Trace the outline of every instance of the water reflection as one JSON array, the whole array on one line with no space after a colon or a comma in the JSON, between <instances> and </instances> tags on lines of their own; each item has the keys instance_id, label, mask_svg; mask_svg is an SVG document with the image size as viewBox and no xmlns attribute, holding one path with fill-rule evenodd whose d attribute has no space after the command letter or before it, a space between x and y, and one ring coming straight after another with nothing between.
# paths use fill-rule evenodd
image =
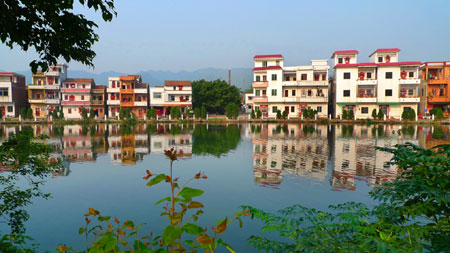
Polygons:
<instances>
[{"instance_id":1,"label":"water reflection","mask_svg":"<svg viewBox=\"0 0 450 253\"><path fill-rule=\"evenodd\" d=\"M44 134L50 137L43 141L52 147L51 161L63 161L64 168L54 173L54 177L70 175L70 164L78 162L95 163L98 155L109 155L110 163L122 165L134 165L151 153L160 154L173 146L181 159L190 159L194 156L211 156L220 157L237 148L242 140L251 141L253 161L253 167L254 182L262 187L280 188L286 174L316 181L329 182L331 190L339 191L346 190L356 191L357 181L365 181L369 187L373 187L395 179L398 174L397 168L388 163L391 157L388 153L374 150L376 146L388 147L409 142L428 148L441 144L450 143L449 127L444 126L354 125L273 124L231 125L173 125L169 124L147 125L118 125L99 124L91 126L74 125L66 126L42 125L27 126L32 128L36 136ZM8 126L2 125L0 129L2 140L22 129L22 126Z\"/></svg>"}]
</instances>

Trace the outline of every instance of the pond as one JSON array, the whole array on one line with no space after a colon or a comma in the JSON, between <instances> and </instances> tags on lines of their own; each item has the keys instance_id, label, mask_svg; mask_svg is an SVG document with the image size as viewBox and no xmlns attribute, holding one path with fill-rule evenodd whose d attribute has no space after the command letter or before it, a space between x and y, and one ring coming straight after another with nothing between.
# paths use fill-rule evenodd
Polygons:
<instances>
[{"instance_id":1,"label":"pond","mask_svg":"<svg viewBox=\"0 0 450 253\"><path fill-rule=\"evenodd\" d=\"M81 251L85 244L83 237L78 235L78 228L84 226L84 215L90 207L97 209L104 215L117 216L121 221L129 219L139 224L144 222L143 233L151 231L159 232L167 224L167 220L160 218L161 206L155 207L155 202L169 194L169 187L164 183L151 188L145 186L144 177L148 168L153 174L168 171L169 162L164 155L164 150L173 147L178 151L179 160L174 163L176 176L182 181L202 170L209 179L194 181L191 186L207 191L199 199L205 206L205 214L199 218L199 225L210 228L215 222L240 210L239 205L251 205L271 212L295 204L326 210L329 205L350 201L362 202L371 205L375 204L368 196L368 192L381 183L394 180L398 174L397 167L388 165L391 155L375 150L376 146L390 147L408 142L427 147L450 142L449 127L384 125L255 124L231 125L115 125L100 124L91 126L72 125L68 126L44 125L31 126L36 135L46 134L51 137L44 142L55 148L51 158L64 160L64 168L46 180L42 190L53 195L49 200L35 199L29 208L30 218L26 225L28 235L36 239L40 246L40 251L53 250L60 244L70 245ZM252 234L260 234L260 223L244 217L244 225L242 229L236 224L230 226L223 239L239 251L253 251L245 247L246 239ZM17 126L2 126L0 130L4 139L20 130ZM1 231L8 231L5 224L0 224Z\"/></svg>"}]
</instances>

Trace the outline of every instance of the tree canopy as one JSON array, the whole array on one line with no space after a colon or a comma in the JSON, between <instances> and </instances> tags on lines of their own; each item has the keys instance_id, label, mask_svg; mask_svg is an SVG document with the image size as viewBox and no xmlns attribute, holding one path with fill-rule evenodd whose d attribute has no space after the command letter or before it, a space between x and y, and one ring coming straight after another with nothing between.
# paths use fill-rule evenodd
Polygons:
<instances>
[{"instance_id":1,"label":"tree canopy","mask_svg":"<svg viewBox=\"0 0 450 253\"><path fill-rule=\"evenodd\" d=\"M33 73L40 67L45 71L49 66L57 63L58 58L62 57L67 62L74 60L93 67L92 61L96 54L91 48L99 38L94 29L98 27L96 23L87 19L84 15L73 12L74 4L74 0L54 0L38 1L16 0L0 0L0 41L10 48L19 47L24 51L34 48L39 55L39 60L34 60L30 63ZM100 10L102 14L102 19L107 22L111 21L116 14L114 7L114 0L79 0L80 4L96 11Z\"/></svg>"},{"instance_id":2,"label":"tree canopy","mask_svg":"<svg viewBox=\"0 0 450 253\"><path fill-rule=\"evenodd\" d=\"M232 103L237 105L241 105L241 99L240 92L238 88L232 85L230 86L227 82L217 79L219 80L211 81L201 80L192 82L193 96L193 104L194 108L198 108L204 105L209 113L218 113L222 114L225 112L225 108L228 104Z\"/></svg>"}]
</instances>

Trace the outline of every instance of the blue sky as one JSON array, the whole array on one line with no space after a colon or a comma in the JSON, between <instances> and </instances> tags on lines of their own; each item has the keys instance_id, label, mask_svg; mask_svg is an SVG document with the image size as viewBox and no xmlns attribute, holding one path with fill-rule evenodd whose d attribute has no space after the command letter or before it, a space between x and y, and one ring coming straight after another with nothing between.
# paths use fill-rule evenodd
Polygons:
<instances>
[{"instance_id":1,"label":"blue sky","mask_svg":"<svg viewBox=\"0 0 450 253\"><path fill-rule=\"evenodd\" d=\"M71 69L101 72L110 70L133 73L143 70L193 70L210 67L223 68L252 67L252 57L256 54L269 54L280 53L284 55L286 64L291 65L309 64L310 59L328 59L334 50L349 49L360 50L359 61L367 61L370 53L376 48L397 47L401 49L400 60L405 61L410 60L429 61L450 60L450 1L442 0L410 1L365 1L325 0L305 1L259 0L255 1L235 0L218 1L206 0L116 0L117 18L110 23L105 23L100 20L100 14L77 7L75 11L84 13L98 23L100 40L94 47L97 55L94 61L95 69L90 69L76 62L69 63ZM18 49L11 50L0 44L0 69L14 71L28 69L29 62L38 56L33 52L22 52Z\"/></svg>"}]
</instances>

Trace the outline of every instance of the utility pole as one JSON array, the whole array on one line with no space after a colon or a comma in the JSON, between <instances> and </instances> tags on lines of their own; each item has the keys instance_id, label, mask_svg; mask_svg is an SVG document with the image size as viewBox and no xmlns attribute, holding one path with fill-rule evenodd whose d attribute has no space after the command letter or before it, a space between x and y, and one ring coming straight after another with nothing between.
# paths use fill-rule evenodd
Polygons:
<instances>
[{"instance_id":1,"label":"utility pole","mask_svg":"<svg viewBox=\"0 0 450 253\"><path fill-rule=\"evenodd\" d=\"M229 69L228 74L228 83L231 87L231 69Z\"/></svg>"}]
</instances>

